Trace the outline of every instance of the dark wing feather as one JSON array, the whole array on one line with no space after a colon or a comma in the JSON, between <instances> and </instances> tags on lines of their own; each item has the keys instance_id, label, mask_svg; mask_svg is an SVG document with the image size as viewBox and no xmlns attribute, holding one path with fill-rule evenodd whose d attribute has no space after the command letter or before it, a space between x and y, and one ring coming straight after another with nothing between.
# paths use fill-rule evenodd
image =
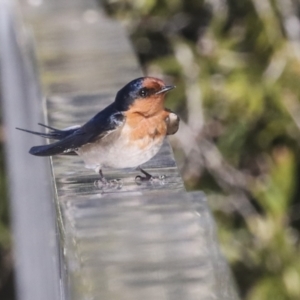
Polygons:
<instances>
[{"instance_id":1,"label":"dark wing feather","mask_svg":"<svg viewBox=\"0 0 300 300\"><path fill-rule=\"evenodd\" d=\"M81 134L83 135L82 137L80 133L75 132L69 136L57 142L47 145L36 146L32 147L29 151L30 154L38 156L49 156L59 154L66 154L83 145L82 140L83 138L89 141L90 135L85 134Z\"/></svg>"},{"instance_id":2,"label":"dark wing feather","mask_svg":"<svg viewBox=\"0 0 300 300\"><path fill-rule=\"evenodd\" d=\"M17 127L16 129L26 132L43 137L48 139L61 140L65 138L73 133L80 128L76 127L78 128L74 128L65 130L54 129L56 128L54 128L43 124L37 123L41 126L51 129L52 130L48 133L45 133L37 132L25 129L19 128Z\"/></svg>"},{"instance_id":3,"label":"dark wing feather","mask_svg":"<svg viewBox=\"0 0 300 300\"><path fill-rule=\"evenodd\" d=\"M99 113L84 125L77 129L70 129L68 135L61 139L58 138L59 134L56 129L54 133L59 141L52 144L32 147L29 152L33 155L40 156L50 156L58 154L71 154L78 148L86 144L102 138L111 132L115 130L124 123L125 116L116 110L113 104L111 104ZM46 136L48 134L43 134L42 136L49 138L50 133ZM26 130L22 130L30 133L37 134L36 132L31 132ZM53 137L53 131L52 132L52 139ZM50 129L54 130L54 128Z\"/></svg>"}]
</instances>

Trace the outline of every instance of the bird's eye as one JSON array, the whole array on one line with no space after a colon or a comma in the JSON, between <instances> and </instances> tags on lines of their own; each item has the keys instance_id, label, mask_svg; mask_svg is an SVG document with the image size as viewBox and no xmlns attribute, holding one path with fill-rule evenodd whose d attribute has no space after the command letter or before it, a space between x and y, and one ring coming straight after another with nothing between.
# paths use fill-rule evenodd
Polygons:
<instances>
[{"instance_id":1,"label":"bird's eye","mask_svg":"<svg viewBox=\"0 0 300 300\"><path fill-rule=\"evenodd\" d=\"M142 88L141 90L140 88L139 95L143 98L144 98L148 96L148 90L146 88Z\"/></svg>"}]
</instances>

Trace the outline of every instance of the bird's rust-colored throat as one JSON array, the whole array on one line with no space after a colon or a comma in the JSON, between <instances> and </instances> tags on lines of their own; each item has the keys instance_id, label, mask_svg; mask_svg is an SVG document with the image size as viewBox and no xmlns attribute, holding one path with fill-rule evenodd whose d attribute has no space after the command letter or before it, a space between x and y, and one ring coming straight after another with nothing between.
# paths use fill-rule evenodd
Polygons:
<instances>
[{"instance_id":1,"label":"bird's rust-colored throat","mask_svg":"<svg viewBox=\"0 0 300 300\"><path fill-rule=\"evenodd\" d=\"M125 114L127 121L126 121L128 125L131 129L130 136L130 140L134 141L141 140L146 142L148 137L152 139L161 138L165 136L167 131L167 127L165 121L170 112L164 109L157 110L157 112L148 117L146 117L139 113L128 111ZM143 148L142 144L140 148Z\"/></svg>"},{"instance_id":2,"label":"bird's rust-colored throat","mask_svg":"<svg viewBox=\"0 0 300 300\"><path fill-rule=\"evenodd\" d=\"M132 117L141 117L148 118L157 114L164 110L164 95L152 95L152 96L145 98L139 98L135 100L126 113L126 115L130 115Z\"/></svg>"}]
</instances>

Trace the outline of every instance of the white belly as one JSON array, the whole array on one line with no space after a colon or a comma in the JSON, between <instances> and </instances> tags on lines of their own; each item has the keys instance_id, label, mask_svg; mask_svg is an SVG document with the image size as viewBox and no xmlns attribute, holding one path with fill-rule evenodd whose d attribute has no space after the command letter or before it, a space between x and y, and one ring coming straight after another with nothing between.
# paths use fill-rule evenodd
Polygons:
<instances>
[{"instance_id":1,"label":"white belly","mask_svg":"<svg viewBox=\"0 0 300 300\"><path fill-rule=\"evenodd\" d=\"M163 143L163 137L154 139L148 136L146 136L134 143L127 138L128 134L120 134L121 130L112 133L97 142L85 145L78 149L77 154L84 160L86 168L93 169L97 172L103 167L118 168L134 168L146 162L157 154ZM126 128L121 129L126 131Z\"/></svg>"}]
</instances>

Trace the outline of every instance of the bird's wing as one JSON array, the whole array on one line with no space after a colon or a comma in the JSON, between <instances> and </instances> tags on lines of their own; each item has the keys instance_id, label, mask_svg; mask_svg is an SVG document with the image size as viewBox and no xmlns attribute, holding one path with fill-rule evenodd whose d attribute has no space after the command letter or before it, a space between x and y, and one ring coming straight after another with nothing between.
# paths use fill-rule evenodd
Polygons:
<instances>
[{"instance_id":1,"label":"bird's wing","mask_svg":"<svg viewBox=\"0 0 300 300\"><path fill-rule=\"evenodd\" d=\"M69 129L74 131L69 134L69 135L52 144L32 147L29 152L33 155L40 156L50 156L58 154L71 154L78 148L86 144L91 143L106 136L124 124L125 119L124 115L120 112L114 111L110 105L109 107L99 113L87 123L81 127L77 129Z\"/></svg>"}]
</instances>

